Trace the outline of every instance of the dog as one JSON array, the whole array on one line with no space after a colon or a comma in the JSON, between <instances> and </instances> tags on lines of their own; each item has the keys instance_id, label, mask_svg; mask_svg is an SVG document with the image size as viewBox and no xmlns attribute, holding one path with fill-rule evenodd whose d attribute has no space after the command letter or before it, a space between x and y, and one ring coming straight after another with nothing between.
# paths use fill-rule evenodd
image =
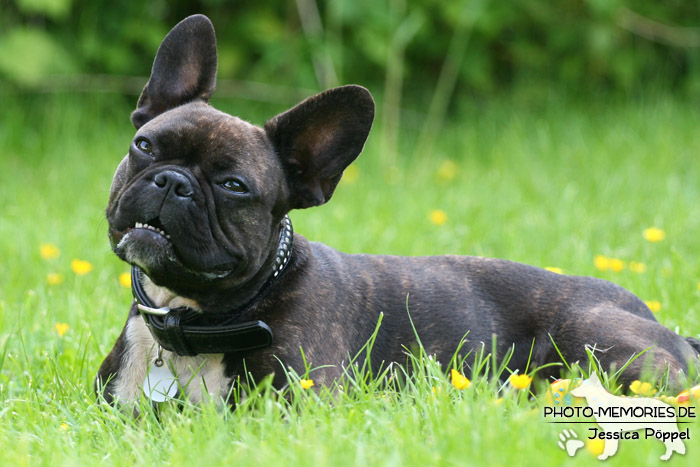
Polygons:
<instances>
[{"instance_id":1,"label":"dog","mask_svg":"<svg viewBox=\"0 0 700 467\"><path fill-rule=\"evenodd\" d=\"M214 27L204 15L186 17L169 32L158 49L150 77L130 118L138 131L114 176L106 211L111 245L117 256L132 265L132 280L135 298L120 336L98 371L95 389L109 402L138 400L144 390L149 397L178 395L196 403L208 395L225 399L238 379L249 377L258 382L270 374L275 388L288 384L287 369L303 374L306 363L316 369L311 376L318 385L329 384L343 375L344 365L357 354L379 325L369 362L374 372L393 362L406 363L408 349L415 349L418 339L428 354L448 363L458 348L463 356L496 339L495 351L499 360L512 353L508 367L521 370L546 363L586 361L586 348L601 350L596 354L605 369L620 368L644 349L654 349L631 363L622 378L637 380L645 365L677 377L696 364L700 342L683 338L658 323L644 303L625 289L604 280L562 275L504 260L464 256L404 257L345 254L294 233L288 212L320 205L329 201L344 171L360 154L373 122L375 104L368 90L355 84L334 88L309 98L259 127L210 107L208 101L215 89L217 54ZM539 373L546 377L559 371L549 367Z\"/></svg>"}]
</instances>

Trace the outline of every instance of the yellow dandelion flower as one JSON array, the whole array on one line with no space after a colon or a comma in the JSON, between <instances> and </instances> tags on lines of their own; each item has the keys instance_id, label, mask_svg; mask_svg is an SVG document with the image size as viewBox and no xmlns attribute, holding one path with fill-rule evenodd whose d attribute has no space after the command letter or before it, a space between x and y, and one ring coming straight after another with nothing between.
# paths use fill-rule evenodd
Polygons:
<instances>
[{"instance_id":1,"label":"yellow dandelion flower","mask_svg":"<svg viewBox=\"0 0 700 467\"><path fill-rule=\"evenodd\" d=\"M60 251L58 247L54 244L50 243L42 243L40 246L40 255L42 259L49 260L58 258L60 255Z\"/></svg>"},{"instance_id":2,"label":"yellow dandelion flower","mask_svg":"<svg viewBox=\"0 0 700 467\"><path fill-rule=\"evenodd\" d=\"M60 426L60 430L63 431L68 431L69 429L69 425L64 422Z\"/></svg>"},{"instance_id":3,"label":"yellow dandelion flower","mask_svg":"<svg viewBox=\"0 0 700 467\"><path fill-rule=\"evenodd\" d=\"M563 274L563 270L561 268L557 267L545 267L545 270L558 274Z\"/></svg>"},{"instance_id":4,"label":"yellow dandelion flower","mask_svg":"<svg viewBox=\"0 0 700 467\"><path fill-rule=\"evenodd\" d=\"M666 234L664 230L655 227L651 227L644 230L643 235L646 240L650 242L658 242L664 240L666 236Z\"/></svg>"},{"instance_id":5,"label":"yellow dandelion flower","mask_svg":"<svg viewBox=\"0 0 700 467\"><path fill-rule=\"evenodd\" d=\"M609 267L612 271L617 273L620 272L625 269L626 265L625 262L617 258L613 258L609 259Z\"/></svg>"},{"instance_id":6,"label":"yellow dandelion flower","mask_svg":"<svg viewBox=\"0 0 700 467\"><path fill-rule=\"evenodd\" d=\"M532 382L532 378L526 374L511 374L509 378L510 384L517 389L524 389L528 387Z\"/></svg>"},{"instance_id":7,"label":"yellow dandelion flower","mask_svg":"<svg viewBox=\"0 0 700 467\"><path fill-rule=\"evenodd\" d=\"M451 382L454 387L459 390L467 389L471 385L470 380L455 369L451 369Z\"/></svg>"},{"instance_id":8,"label":"yellow dandelion flower","mask_svg":"<svg viewBox=\"0 0 700 467\"><path fill-rule=\"evenodd\" d=\"M635 273L641 273L639 274L646 272L647 267L644 263L632 261L629 264L629 270Z\"/></svg>"},{"instance_id":9,"label":"yellow dandelion flower","mask_svg":"<svg viewBox=\"0 0 700 467\"><path fill-rule=\"evenodd\" d=\"M313 380L311 379L301 379L300 382L301 387L306 390L314 386L315 384Z\"/></svg>"},{"instance_id":10,"label":"yellow dandelion flower","mask_svg":"<svg viewBox=\"0 0 700 467\"><path fill-rule=\"evenodd\" d=\"M343 173L341 180L342 183L347 184L351 184L356 182L359 176L359 169L354 164L347 167Z\"/></svg>"},{"instance_id":11,"label":"yellow dandelion flower","mask_svg":"<svg viewBox=\"0 0 700 467\"><path fill-rule=\"evenodd\" d=\"M590 452L594 456L598 456L602 454L604 449L605 443L604 439L595 438L593 439L587 439L585 442L585 446L588 452Z\"/></svg>"},{"instance_id":12,"label":"yellow dandelion flower","mask_svg":"<svg viewBox=\"0 0 700 467\"><path fill-rule=\"evenodd\" d=\"M594 264L597 269L603 271L607 270L610 266L610 259L603 255L596 255L594 259Z\"/></svg>"},{"instance_id":13,"label":"yellow dandelion flower","mask_svg":"<svg viewBox=\"0 0 700 467\"><path fill-rule=\"evenodd\" d=\"M447 214L442 210L437 209L439 210L432 210L430 213L429 218L430 222L437 226L440 226L446 223L447 219Z\"/></svg>"},{"instance_id":14,"label":"yellow dandelion flower","mask_svg":"<svg viewBox=\"0 0 700 467\"><path fill-rule=\"evenodd\" d=\"M119 274L119 282L122 286L126 288L130 288L132 284L131 281L131 274L127 272L126 272Z\"/></svg>"},{"instance_id":15,"label":"yellow dandelion flower","mask_svg":"<svg viewBox=\"0 0 700 467\"><path fill-rule=\"evenodd\" d=\"M629 386L630 390L635 394L646 397L653 395L656 391L650 383L646 382L642 382L638 380L634 380Z\"/></svg>"},{"instance_id":16,"label":"yellow dandelion flower","mask_svg":"<svg viewBox=\"0 0 700 467\"><path fill-rule=\"evenodd\" d=\"M504 400L504 398L500 397L502 398L498 398L492 401L492 404L497 406L502 404Z\"/></svg>"},{"instance_id":17,"label":"yellow dandelion flower","mask_svg":"<svg viewBox=\"0 0 700 467\"><path fill-rule=\"evenodd\" d=\"M71 263L71 267L75 274L84 275L90 272L93 268L92 264L87 261L78 259L73 259Z\"/></svg>"},{"instance_id":18,"label":"yellow dandelion flower","mask_svg":"<svg viewBox=\"0 0 700 467\"><path fill-rule=\"evenodd\" d=\"M63 323L56 323L55 325L55 329L60 337L64 337L63 336L70 328L69 324Z\"/></svg>"},{"instance_id":19,"label":"yellow dandelion flower","mask_svg":"<svg viewBox=\"0 0 700 467\"><path fill-rule=\"evenodd\" d=\"M651 300L653 301L645 301L645 303L650 310L655 313L660 311L662 309L662 305L659 301L655 300Z\"/></svg>"},{"instance_id":20,"label":"yellow dandelion flower","mask_svg":"<svg viewBox=\"0 0 700 467\"><path fill-rule=\"evenodd\" d=\"M62 275L58 273L48 273L46 279L48 284L51 285L58 285L62 283L64 279Z\"/></svg>"},{"instance_id":21,"label":"yellow dandelion flower","mask_svg":"<svg viewBox=\"0 0 700 467\"><path fill-rule=\"evenodd\" d=\"M445 160L440 166L436 172L435 176L439 181L448 182L454 179L458 171L458 166L453 161L449 160Z\"/></svg>"}]
</instances>

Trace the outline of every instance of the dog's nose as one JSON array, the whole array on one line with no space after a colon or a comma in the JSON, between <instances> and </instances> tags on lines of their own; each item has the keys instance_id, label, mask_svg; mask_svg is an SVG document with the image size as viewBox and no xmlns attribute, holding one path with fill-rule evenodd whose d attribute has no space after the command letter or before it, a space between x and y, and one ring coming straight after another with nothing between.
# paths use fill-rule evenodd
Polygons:
<instances>
[{"instance_id":1,"label":"dog's nose","mask_svg":"<svg viewBox=\"0 0 700 467\"><path fill-rule=\"evenodd\" d=\"M173 191L178 197L188 198L193 196L194 192L191 182L186 176L176 171L170 170L165 170L155 175L154 182L157 187L169 191Z\"/></svg>"}]
</instances>

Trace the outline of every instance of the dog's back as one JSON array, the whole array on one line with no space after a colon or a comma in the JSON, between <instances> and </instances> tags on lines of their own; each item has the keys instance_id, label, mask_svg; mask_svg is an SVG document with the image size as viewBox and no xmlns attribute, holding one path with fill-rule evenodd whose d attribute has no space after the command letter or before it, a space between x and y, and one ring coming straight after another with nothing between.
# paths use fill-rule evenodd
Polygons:
<instances>
[{"instance_id":1,"label":"dog's back","mask_svg":"<svg viewBox=\"0 0 700 467\"><path fill-rule=\"evenodd\" d=\"M461 356L485 346L489 353L495 335L499 360L515 345L509 367L524 369L533 348L530 367L559 360L559 351L569 363L587 361L586 348L593 349L603 364L622 367L632 356L657 343L654 357L661 368L668 361L675 373L684 370L696 353L684 340L658 323L644 303L625 289L601 279L563 275L526 265L503 260L463 256L409 257L343 254L323 244L309 242L297 235L294 258L284 285L285 312L265 314L265 320L276 326L297 319L304 322L307 310L314 310L314 326L296 331L288 343L279 342L291 354L298 352L298 342L306 343L305 353L315 353L319 364L345 360L364 345L383 312L383 319L372 354L372 363L406 362L405 351L419 340L428 354L435 354L440 362L448 363L463 340ZM639 378L641 359L630 365L629 381ZM559 367L541 372L543 376L559 374Z\"/></svg>"}]
</instances>

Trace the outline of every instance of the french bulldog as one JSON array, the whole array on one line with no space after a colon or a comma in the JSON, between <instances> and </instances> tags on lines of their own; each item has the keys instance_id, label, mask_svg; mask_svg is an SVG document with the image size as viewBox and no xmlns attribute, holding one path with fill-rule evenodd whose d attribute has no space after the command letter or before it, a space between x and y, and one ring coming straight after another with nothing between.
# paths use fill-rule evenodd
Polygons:
<instances>
[{"instance_id":1,"label":"french bulldog","mask_svg":"<svg viewBox=\"0 0 700 467\"><path fill-rule=\"evenodd\" d=\"M227 398L236 381L250 377L256 382L271 374L274 387L286 385L288 367L303 375L306 364L317 369L310 375L319 386L341 378L349 360L357 355L379 325L369 362L375 372L392 362L407 363L406 352L418 342L440 362L449 362L459 347L461 356L493 343L499 360L512 352L508 367L514 372L549 363L587 361L587 349L593 352L605 369L622 368L632 357L650 349L626 368L621 381L637 380L645 368L668 373L672 382L698 363L699 341L681 337L660 324L641 299L613 283L593 278L568 276L505 260L463 256L406 257L345 254L294 233L288 212L324 204L330 199L344 171L360 154L373 122L374 102L368 90L356 85L338 87L309 98L259 127L213 108L207 103L215 89L217 54L214 27L204 15L186 17L169 32L158 49L150 77L130 118L137 130L128 152L116 169L106 211L112 248L118 257L131 264L135 298L120 336L99 369L95 389L109 402L138 400L144 391L163 382L150 374L159 368L168 374L167 397L183 397L197 404L204 397ZM539 372L546 377L558 375L559 369L551 366Z\"/></svg>"}]
</instances>

